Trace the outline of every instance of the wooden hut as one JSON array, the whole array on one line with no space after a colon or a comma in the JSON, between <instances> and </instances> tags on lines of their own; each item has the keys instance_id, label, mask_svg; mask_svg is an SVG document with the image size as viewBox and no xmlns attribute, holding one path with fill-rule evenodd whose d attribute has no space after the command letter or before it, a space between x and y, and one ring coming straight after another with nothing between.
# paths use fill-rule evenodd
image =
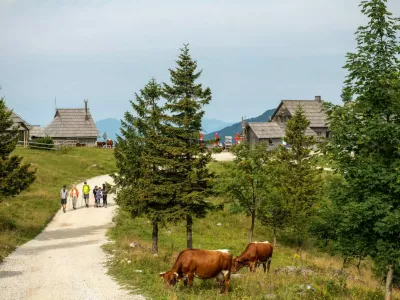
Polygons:
<instances>
[{"instance_id":1,"label":"wooden hut","mask_svg":"<svg viewBox=\"0 0 400 300\"><path fill-rule=\"evenodd\" d=\"M82 144L95 144L99 135L98 130L91 115L87 106L87 101L85 101L85 108L71 109L57 109L54 118L50 124L46 126L43 130L45 136L50 136L56 143L73 142L78 142Z\"/></svg>"},{"instance_id":2,"label":"wooden hut","mask_svg":"<svg viewBox=\"0 0 400 300\"><path fill-rule=\"evenodd\" d=\"M13 111L11 111L11 118L13 122L13 126L18 129L19 135L18 140L23 143L23 146L26 147L29 139L29 133L31 126L17 114ZM9 109L6 110L10 111Z\"/></svg>"},{"instance_id":3,"label":"wooden hut","mask_svg":"<svg viewBox=\"0 0 400 300\"><path fill-rule=\"evenodd\" d=\"M317 136L325 137L329 137L329 132L328 127L326 123L326 116L323 110L321 96L316 96L314 100L282 100L280 104L271 117L271 122L286 123L295 113L299 106L301 106L307 119L310 121L310 128L314 131Z\"/></svg>"}]
</instances>

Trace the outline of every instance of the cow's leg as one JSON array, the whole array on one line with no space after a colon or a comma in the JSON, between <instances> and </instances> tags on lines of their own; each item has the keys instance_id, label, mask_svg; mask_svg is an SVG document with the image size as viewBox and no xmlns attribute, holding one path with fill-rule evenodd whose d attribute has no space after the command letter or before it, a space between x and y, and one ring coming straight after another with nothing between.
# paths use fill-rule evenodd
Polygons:
<instances>
[{"instance_id":1,"label":"cow's leg","mask_svg":"<svg viewBox=\"0 0 400 300\"><path fill-rule=\"evenodd\" d=\"M194 273L189 273L187 274L188 280L189 287L190 286L194 285L193 284L194 277Z\"/></svg>"},{"instance_id":2,"label":"cow's leg","mask_svg":"<svg viewBox=\"0 0 400 300\"><path fill-rule=\"evenodd\" d=\"M257 265L257 261L254 262L250 264L252 264L252 268L254 273L256 272Z\"/></svg>"},{"instance_id":3,"label":"cow's leg","mask_svg":"<svg viewBox=\"0 0 400 300\"><path fill-rule=\"evenodd\" d=\"M225 281L225 294L228 295L229 286L230 280L228 279L226 280Z\"/></svg>"},{"instance_id":4,"label":"cow's leg","mask_svg":"<svg viewBox=\"0 0 400 300\"><path fill-rule=\"evenodd\" d=\"M184 287L185 286L187 286L188 282L188 275L185 275L183 278Z\"/></svg>"},{"instance_id":5,"label":"cow's leg","mask_svg":"<svg viewBox=\"0 0 400 300\"><path fill-rule=\"evenodd\" d=\"M268 257L267 268L267 272L269 273L271 263L272 259L272 257L270 257L269 259Z\"/></svg>"},{"instance_id":6,"label":"cow's leg","mask_svg":"<svg viewBox=\"0 0 400 300\"><path fill-rule=\"evenodd\" d=\"M263 262L262 265L263 265L264 273L266 273L266 269L267 267L265 262Z\"/></svg>"}]
</instances>

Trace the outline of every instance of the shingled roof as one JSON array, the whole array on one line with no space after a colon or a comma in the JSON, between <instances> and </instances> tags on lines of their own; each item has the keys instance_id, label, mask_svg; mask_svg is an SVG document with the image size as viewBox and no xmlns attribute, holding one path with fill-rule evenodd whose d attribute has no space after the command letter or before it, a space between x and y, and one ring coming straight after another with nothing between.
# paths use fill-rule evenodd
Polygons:
<instances>
[{"instance_id":1,"label":"shingled roof","mask_svg":"<svg viewBox=\"0 0 400 300\"><path fill-rule=\"evenodd\" d=\"M294 115L299 105L302 106L305 115L310 122L310 127L326 127L326 115L322 108L322 101L314 100L282 100L279 106L276 110L274 114L271 118L274 118L277 111L279 111L280 107L284 105L292 116Z\"/></svg>"},{"instance_id":2,"label":"shingled roof","mask_svg":"<svg viewBox=\"0 0 400 300\"><path fill-rule=\"evenodd\" d=\"M44 128L44 134L53 138L81 138L85 137L96 138L99 136L98 130L90 113L88 108L86 119L86 111L83 107L82 109L57 109L55 116L52 122Z\"/></svg>"},{"instance_id":3,"label":"shingled roof","mask_svg":"<svg viewBox=\"0 0 400 300\"><path fill-rule=\"evenodd\" d=\"M285 135L285 123L271 122L251 122L246 125L250 127L258 139L277 138L283 138ZM309 126L306 130L305 135L308 136L317 136L317 135Z\"/></svg>"},{"instance_id":4,"label":"shingled roof","mask_svg":"<svg viewBox=\"0 0 400 300\"><path fill-rule=\"evenodd\" d=\"M18 130L29 130L31 126L17 114L15 112L7 108L6 107L6 111L10 112L11 111L11 118L15 127L17 127Z\"/></svg>"}]
</instances>

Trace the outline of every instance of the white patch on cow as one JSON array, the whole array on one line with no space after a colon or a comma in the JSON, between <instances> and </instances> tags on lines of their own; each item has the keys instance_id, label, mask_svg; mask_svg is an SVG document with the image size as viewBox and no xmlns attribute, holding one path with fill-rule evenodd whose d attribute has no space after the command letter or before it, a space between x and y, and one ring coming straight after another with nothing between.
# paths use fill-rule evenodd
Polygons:
<instances>
[{"instance_id":1,"label":"white patch on cow","mask_svg":"<svg viewBox=\"0 0 400 300\"><path fill-rule=\"evenodd\" d=\"M269 245L269 242L267 241L262 242L254 241L256 242L252 242L256 244L259 243L268 243Z\"/></svg>"},{"instance_id":2,"label":"white patch on cow","mask_svg":"<svg viewBox=\"0 0 400 300\"><path fill-rule=\"evenodd\" d=\"M229 270L223 270L221 271L225 277L229 274Z\"/></svg>"},{"instance_id":3,"label":"white patch on cow","mask_svg":"<svg viewBox=\"0 0 400 300\"><path fill-rule=\"evenodd\" d=\"M229 253L229 250L227 249L217 249L219 250L215 250L213 251L217 251L225 253Z\"/></svg>"}]
</instances>

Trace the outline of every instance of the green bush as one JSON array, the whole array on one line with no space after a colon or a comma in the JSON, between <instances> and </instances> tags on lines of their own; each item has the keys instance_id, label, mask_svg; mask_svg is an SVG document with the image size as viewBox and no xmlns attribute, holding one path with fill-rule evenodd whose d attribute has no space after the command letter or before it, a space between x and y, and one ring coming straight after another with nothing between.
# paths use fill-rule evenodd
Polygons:
<instances>
[{"instance_id":1,"label":"green bush","mask_svg":"<svg viewBox=\"0 0 400 300\"><path fill-rule=\"evenodd\" d=\"M44 137L33 140L32 144L30 144L30 148L34 149L45 150L51 150L55 148L54 142L52 138L48 136L47 136L45 137Z\"/></svg>"},{"instance_id":2,"label":"green bush","mask_svg":"<svg viewBox=\"0 0 400 300\"><path fill-rule=\"evenodd\" d=\"M212 150L213 153L220 153L224 150L220 147L213 147Z\"/></svg>"}]
</instances>

